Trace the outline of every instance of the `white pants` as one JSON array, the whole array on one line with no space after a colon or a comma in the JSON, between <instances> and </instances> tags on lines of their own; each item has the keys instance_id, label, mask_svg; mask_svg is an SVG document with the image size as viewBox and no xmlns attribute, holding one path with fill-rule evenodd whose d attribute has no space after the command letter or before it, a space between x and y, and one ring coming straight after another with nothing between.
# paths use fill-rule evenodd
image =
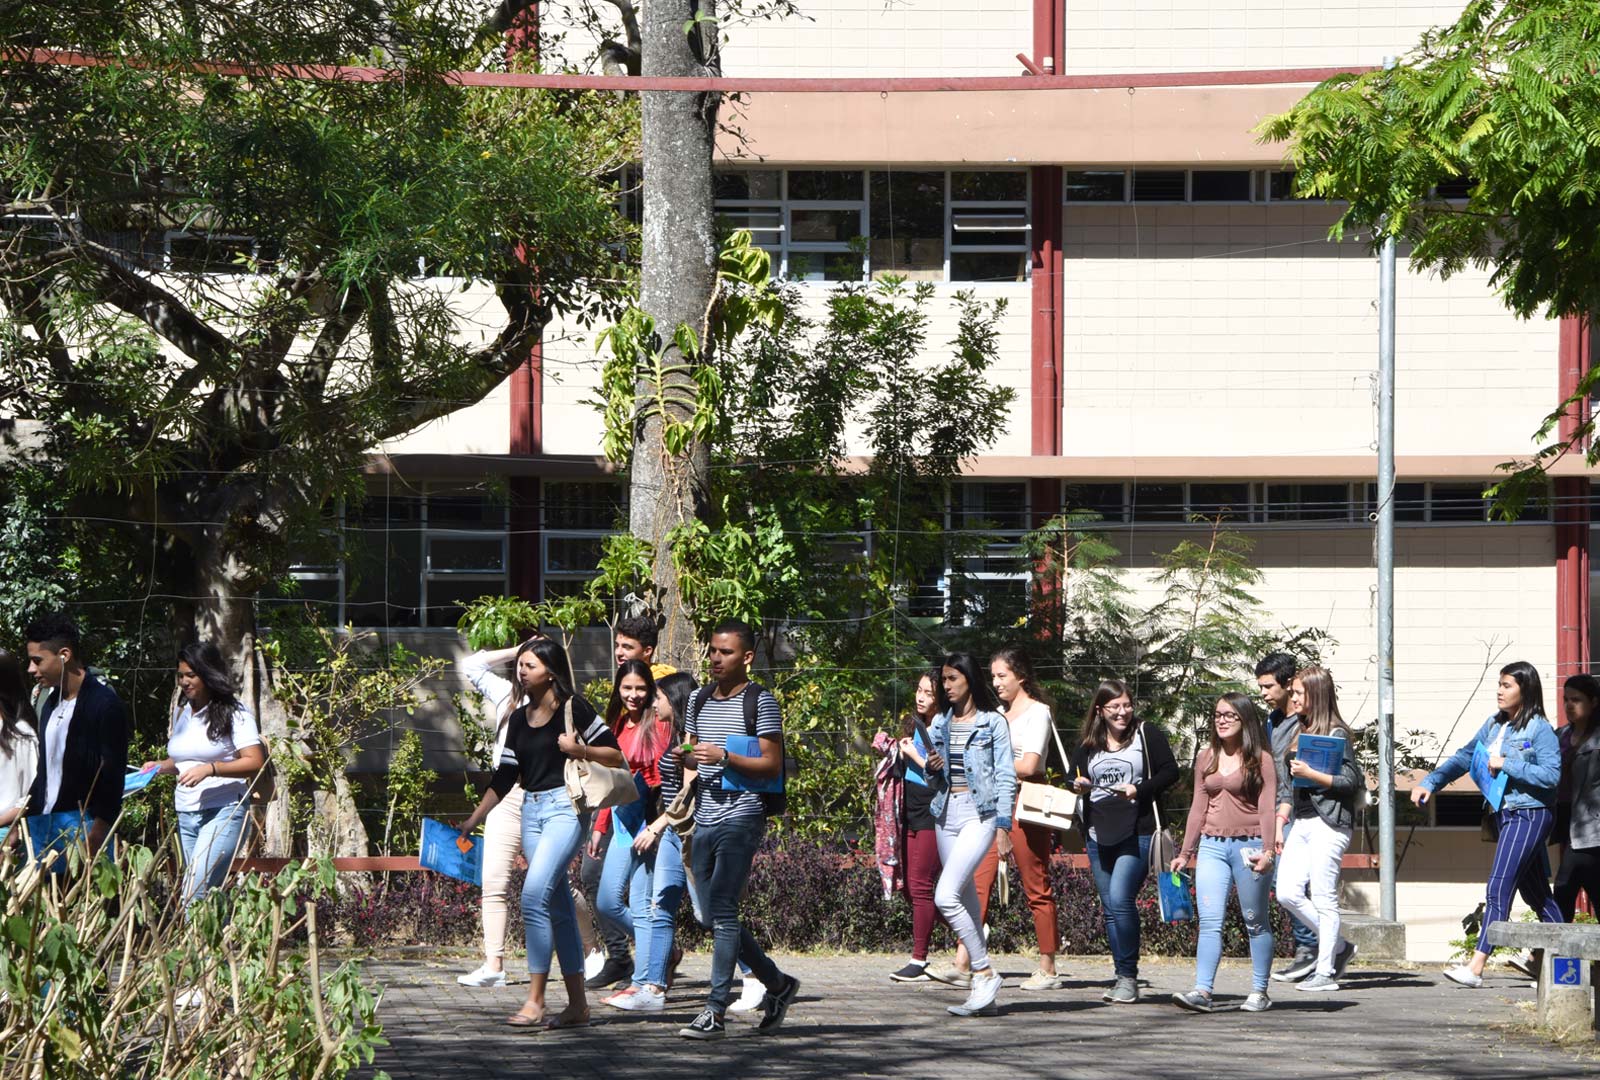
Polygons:
<instances>
[{"instance_id":1,"label":"white pants","mask_svg":"<svg viewBox=\"0 0 1600 1080\"><path fill-rule=\"evenodd\" d=\"M1277 880L1278 899L1306 926L1316 928L1318 935L1317 973L1331 977L1334 972L1334 957L1340 945L1339 880L1343 856L1352 840L1352 830L1334 828L1318 816L1295 819L1282 853Z\"/></svg>"},{"instance_id":2,"label":"white pants","mask_svg":"<svg viewBox=\"0 0 1600 1080\"><path fill-rule=\"evenodd\" d=\"M517 858L522 852L521 822L523 799L522 789L517 785L491 810L484 820L482 873L483 885L481 897L485 959L501 959L504 955L508 916L509 882Z\"/></svg>"},{"instance_id":3,"label":"white pants","mask_svg":"<svg viewBox=\"0 0 1600 1080\"><path fill-rule=\"evenodd\" d=\"M979 817L969 792L949 794L942 818L938 822L936 837L942 868L935 890L935 905L967 950L972 970L979 971L990 966L980 925L980 902L974 878L979 866L994 844L996 829L994 815Z\"/></svg>"}]
</instances>

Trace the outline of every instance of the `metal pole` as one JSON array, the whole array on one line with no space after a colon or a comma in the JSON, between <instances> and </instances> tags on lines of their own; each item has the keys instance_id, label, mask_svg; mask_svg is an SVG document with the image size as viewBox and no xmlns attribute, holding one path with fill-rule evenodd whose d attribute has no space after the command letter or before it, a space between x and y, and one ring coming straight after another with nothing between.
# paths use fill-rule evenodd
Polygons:
<instances>
[{"instance_id":1,"label":"metal pole","mask_svg":"<svg viewBox=\"0 0 1600 1080\"><path fill-rule=\"evenodd\" d=\"M1379 712L1378 750L1379 794L1379 868L1381 917L1389 922L1397 920L1395 840L1394 727L1394 600L1395 376L1396 244L1392 235L1383 240L1380 251L1378 430L1377 611Z\"/></svg>"}]
</instances>

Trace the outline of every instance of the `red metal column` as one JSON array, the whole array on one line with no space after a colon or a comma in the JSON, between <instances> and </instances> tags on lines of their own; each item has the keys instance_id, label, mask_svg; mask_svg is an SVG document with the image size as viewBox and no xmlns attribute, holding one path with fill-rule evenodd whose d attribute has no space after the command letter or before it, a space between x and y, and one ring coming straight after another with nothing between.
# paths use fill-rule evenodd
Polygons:
<instances>
[{"instance_id":1,"label":"red metal column","mask_svg":"<svg viewBox=\"0 0 1600 1080\"><path fill-rule=\"evenodd\" d=\"M1062 451L1062 377L1061 362L1063 335L1062 236L1063 171L1060 166L1036 166L1031 169L1030 243L1032 316L1030 330L1030 452L1036 456L1059 456ZM1062 71L1064 0L1034 0L1033 66L1048 76ZM1062 491L1059 477L1033 479L1029 494L1034 528L1041 526L1062 510ZM1062 626L1061 613L1050 610L1058 585L1052 574L1037 573L1034 606L1038 633L1045 636Z\"/></svg>"},{"instance_id":2,"label":"red metal column","mask_svg":"<svg viewBox=\"0 0 1600 1080\"><path fill-rule=\"evenodd\" d=\"M1558 623L1556 687L1568 676L1589 670L1590 652L1590 562L1589 541L1590 519L1590 482L1583 478L1562 478L1554 484ZM1563 401L1573 393L1590 360L1592 337L1588 326L1574 317L1561 320L1559 343L1559 393ZM1587 403L1577 403L1562 418L1558 432L1563 440L1570 439L1588 414ZM1583 446L1573 447L1580 453Z\"/></svg>"},{"instance_id":3,"label":"red metal column","mask_svg":"<svg viewBox=\"0 0 1600 1080\"><path fill-rule=\"evenodd\" d=\"M512 594L536 602L541 598L541 485L538 476L514 475L509 482L510 512L509 578ZM526 359L510 378L509 452L513 455L538 455L542 450L543 400L542 342L536 341L530 348ZM539 12L536 3L518 14L507 36L508 54L537 51ZM519 257L526 257L519 247Z\"/></svg>"}]
</instances>

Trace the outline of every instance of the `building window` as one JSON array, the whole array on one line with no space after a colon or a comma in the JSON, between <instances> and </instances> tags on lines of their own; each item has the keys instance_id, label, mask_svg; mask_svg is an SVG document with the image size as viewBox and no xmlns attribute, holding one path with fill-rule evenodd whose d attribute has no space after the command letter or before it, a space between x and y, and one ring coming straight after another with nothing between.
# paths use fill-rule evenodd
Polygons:
<instances>
[{"instance_id":1,"label":"building window","mask_svg":"<svg viewBox=\"0 0 1600 1080\"><path fill-rule=\"evenodd\" d=\"M1270 483L1265 485L1264 510L1265 519L1270 522L1309 521L1350 521L1353 509L1348 484L1278 484Z\"/></svg>"},{"instance_id":2,"label":"building window","mask_svg":"<svg viewBox=\"0 0 1600 1080\"><path fill-rule=\"evenodd\" d=\"M626 526L625 491L616 481L546 481L543 486L541 544L541 577L546 598L576 594L596 574L605 537Z\"/></svg>"},{"instance_id":3,"label":"building window","mask_svg":"<svg viewBox=\"0 0 1600 1080\"><path fill-rule=\"evenodd\" d=\"M1326 200L1319 196L1304 195L1296 194L1294 186L1296 173L1292 170L1276 170L1268 173L1267 191L1268 201L1275 202L1285 201L1304 202L1322 202Z\"/></svg>"},{"instance_id":4,"label":"building window","mask_svg":"<svg viewBox=\"0 0 1600 1080\"><path fill-rule=\"evenodd\" d=\"M942 172L899 172L877 171L870 176L870 221L871 237L868 254L872 277L876 279L889 274L913 280L943 281L945 277L945 242L946 173Z\"/></svg>"},{"instance_id":5,"label":"building window","mask_svg":"<svg viewBox=\"0 0 1600 1080\"><path fill-rule=\"evenodd\" d=\"M1253 174L1247 170L1195 170L1190 173L1191 192L1190 197L1192 202L1228 202L1245 203L1253 201Z\"/></svg>"},{"instance_id":6,"label":"building window","mask_svg":"<svg viewBox=\"0 0 1600 1080\"><path fill-rule=\"evenodd\" d=\"M1122 203L1128 200L1127 173L1122 170L1089 170L1085 171L1067 171L1064 198L1069 202L1110 203Z\"/></svg>"},{"instance_id":7,"label":"building window","mask_svg":"<svg viewBox=\"0 0 1600 1080\"><path fill-rule=\"evenodd\" d=\"M1167 202L1178 203L1186 201L1186 173L1182 170L1136 170L1132 174L1132 201L1137 202Z\"/></svg>"},{"instance_id":8,"label":"building window","mask_svg":"<svg viewBox=\"0 0 1600 1080\"><path fill-rule=\"evenodd\" d=\"M806 281L855 281L892 275L915 281L962 282L1026 282L1029 272L1029 178L1025 171L948 172L943 170L894 171L729 169L716 173L716 212L722 232L750 229L755 243L771 255L774 276Z\"/></svg>"},{"instance_id":9,"label":"building window","mask_svg":"<svg viewBox=\"0 0 1600 1080\"><path fill-rule=\"evenodd\" d=\"M1262 201L1262 194L1267 185L1258 173L1248 170L1119 169L1115 170L1068 170L1063 196L1068 203L1252 203Z\"/></svg>"}]
</instances>

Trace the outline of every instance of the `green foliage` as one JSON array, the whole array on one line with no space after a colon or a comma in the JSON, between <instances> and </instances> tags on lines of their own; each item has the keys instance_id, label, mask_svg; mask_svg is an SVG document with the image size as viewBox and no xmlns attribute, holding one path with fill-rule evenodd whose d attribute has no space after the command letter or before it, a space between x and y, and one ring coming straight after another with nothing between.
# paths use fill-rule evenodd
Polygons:
<instances>
[{"instance_id":1,"label":"green foliage","mask_svg":"<svg viewBox=\"0 0 1600 1080\"><path fill-rule=\"evenodd\" d=\"M309 635L298 640L275 637L259 645L280 673L272 692L288 714L289 744L271 748L281 784L290 792L291 816L297 831L306 831L313 850L323 850L334 824L321 814L311 792L341 792L349 789L345 776L351 753L362 741L389 729L397 712L410 717L418 706L434 698L422 686L445 670L442 660L415 655L398 643L384 651L376 633L311 627Z\"/></svg>"},{"instance_id":2,"label":"green foliage","mask_svg":"<svg viewBox=\"0 0 1600 1080\"><path fill-rule=\"evenodd\" d=\"M110 59L101 67L53 68L5 55L0 71L0 414L29 419L38 437L23 452L74 513L100 517L103 531L128 531L145 546L149 591L175 597L247 597L283 576L291 560L324 543L322 508L357 488L370 447L479 399L516 367L552 316L590 326L620 311L634 239L615 207L613 172L635 157L637 109L607 94L540 93L459 87L443 73L480 67L482 6L462 0L332 1L315 4L198 5L179 0L61 5L30 1L0 6L0 40L73 48ZM404 76L372 82L216 75L193 70L202 59L244 66L380 62ZM183 599L172 616L178 636L212 624ZM235 654L248 633L248 618L229 618L224 654ZM486 343L457 332L466 317L491 329Z\"/></svg>"},{"instance_id":3,"label":"green foliage","mask_svg":"<svg viewBox=\"0 0 1600 1080\"><path fill-rule=\"evenodd\" d=\"M387 789L387 802L383 837L380 847L384 855L415 853L420 838L423 804L438 774L425 767L422 740L416 731L408 730L401 735L390 756L385 777Z\"/></svg>"},{"instance_id":4,"label":"green foliage","mask_svg":"<svg viewBox=\"0 0 1600 1080\"><path fill-rule=\"evenodd\" d=\"M520 598L497 596L481 596L467 605L457 625L474 651L483 651L509 647L521 639L525 632L540 625L541 621L536 606Z\"/></svg>"},{"instance_id":5,"label":"green foliage","mask_svg":"<svg viewBox=\"0 0 1600 1080\"><path fill-rule=\"evenodd\" d=\"M1470 266L1492 271L1491 281L1516 314L1593 317L1600 305L1600 79L1600 5L1562 0L1471 0L1452 25L1428 32L1393 70L1330 78L1287 112L1262 123L1263 139L1287 142L1298 191L1347 203L1332 233L1371 229L1375 241L1390 235L1411 245L1410 265L1448 277ZM1547 418L1533 438L1542 444L1570 411L1578 429L1525 461L1509 463L1510 476L1492 489L1503 515L1514 518L1529 501L1543 499L1548 464L1589 441L1588 463L1600 461L1600 443L1589 442L1594 425L1577 405L1593 396L1600 369L1590 367L1569 399ZM1462 178L1470 179L1465 205L1448 203L1434 194L1437 184Z\"/></svg>"},{"instance_id":6,"label":"green foliage","mask_svg":"<svg viewBox=\"0 0 1600 1080\"><path fill-rule=\"evenodd\" d=\"M115 857L87 861L81 848L70 851L67 874L51 877L21 857L0 861L0 893L7 901L0 941L0 988L6 996L7 1037L0 1041L0 1080L29 1080L37 1076L203 1080L227 1063L228 1075L275 1080L343 1077L370 1061L384 1039L376 1017L377 996L352 962L324 972L316 924L316 901L335 891L331 862L294 864L270 879L249 874L225 893L213 893L186 919L180 908L174 837L170 832L160 850L119 843ZM201 991L205 1003L191 1010L177 1010L174 999L191 988ZM284 947L303 934L305 948Z\"/></svg>"}]
</instances>

